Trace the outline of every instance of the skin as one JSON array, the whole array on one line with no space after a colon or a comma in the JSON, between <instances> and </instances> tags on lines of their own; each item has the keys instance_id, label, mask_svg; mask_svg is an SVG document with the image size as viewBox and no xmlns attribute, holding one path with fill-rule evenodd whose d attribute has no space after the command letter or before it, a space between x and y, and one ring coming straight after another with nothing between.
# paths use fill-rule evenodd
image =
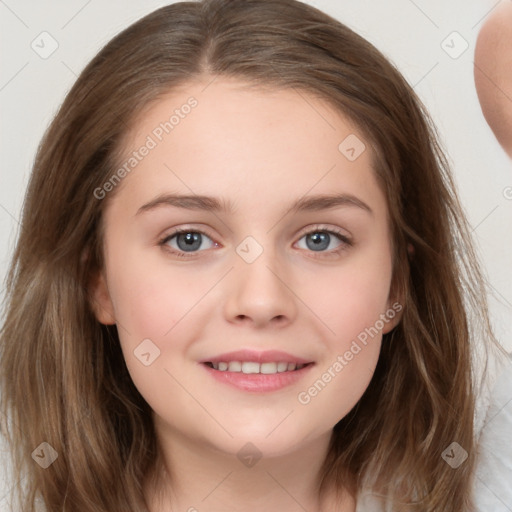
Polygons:
<instances>
[{"instance_id":1,"label":"skin","mask_svg":"<svg viewBox=\"0 0 512 512\"><path fill-rule=\"evenodd\" d=\"M474 74L476 89L484 116L497 139L507 154L512 158L512 2L509 0L497 6L491 13L482 26L478 36L475 49Z\"/></svg>"},{"instance_id":2,"label":"skin","mask_svg":"<svg viewBox=\"0 0 512 512\"><path fill-rule=\"evenodd\" d=\"M352 163L337 148L349 134L363 135L336 111L314 97L292 90L266 91L249 89L242 83L231 79L207 77L173 91L145 111L125 140L126 155L141 146L153 129L193 95L199 104L126 176L105 209L105 267L94 283L97 320L108 325L116 322L126 363L135 385L152 408L155 426L167 470L163 489L147 489L152 512L172 510L225 511L307 511L335 510L332 492L319 497L318 478L333 426L351 410L368 386L378 360L382 336L399 322L398 314L306 405L298 402L298 393L308 389L351 345L358 335L374 323L397 299L389 295L392 272L391 242L386 200L374 176L370 146ZM306 376L291 386L268 393L244 392L213 379L198 361L237 349L282 350L314 362ZM191 210L165 205L137 214L140 207L163 193L205 194L233 201L233 213ZM291 202L302 197L336 192L354 195L369 206L372 212L353 205L286 215ZM181 259L170 251L181 252L176 237L162 246L158 243L176 227L207 232L200 249ZM345 246L332 234L328 246L318 251L307 247L305 234L337 228L354 243ZM160 356L149 366L142 365L132 352L147 337L159 348ZM247 236L252 236L264 250L253 263L246 263L235 250ZM235 454L250 441L263 456L251 469L242 464ZM337 505L341 511L355 511L356 498L345 491Z\"/></svg>"}]
</instances>

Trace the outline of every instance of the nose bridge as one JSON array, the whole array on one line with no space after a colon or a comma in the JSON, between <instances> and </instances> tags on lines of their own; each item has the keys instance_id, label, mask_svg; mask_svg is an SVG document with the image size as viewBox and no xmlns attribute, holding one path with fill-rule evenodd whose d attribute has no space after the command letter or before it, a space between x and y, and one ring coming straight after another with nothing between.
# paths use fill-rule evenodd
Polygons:
<instances>
[{"instance_id":1,"label":"nose bridge","mask_svg":"<svg viewBox=\"0 0 512 512\"><path fill-rule=\"evenodd\" d=\"M290 273L286 271L286 266L282 260L283 256L273 245L271 234L259 237L262 243L252 236L246 237L236 248L237 258L234 270L231 274L231 285L226 303L226 316L232 321L236 319L251 319L255 323L261 325L274 319L278 319L282 322L293 320L296 310L294 296L287 283Z\"/></svg>"}]
</instances>

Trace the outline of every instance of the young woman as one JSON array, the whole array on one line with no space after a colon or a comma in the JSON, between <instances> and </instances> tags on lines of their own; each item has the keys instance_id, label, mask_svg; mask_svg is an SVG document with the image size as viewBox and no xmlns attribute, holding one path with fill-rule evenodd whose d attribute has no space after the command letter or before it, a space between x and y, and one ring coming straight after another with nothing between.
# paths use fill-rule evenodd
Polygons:
<instances>
[{"instance_id":1,"label":"young woman","mask_svg":"<svg viewBox=\"0 0 512 512\"><path fill-rule=\"evenodd\" d=\"M452 179L428 114L400 73L370 44L336 20L298 1L207 0L177 3L153 12L115 37L83 71L58 112L39 149L27 193L22 226L8 281L8 309L2 332L2 403L18 476L26 475L25 495L20 488L21 510L33 511L37 501L49 511L299 511L370 510L363 497L370 492L374 510L434 511L471 509L476 452L474 425L476 384L471 355L474 341L484 339L494 346L481 277Z\"/></svg>"}]
</instances>

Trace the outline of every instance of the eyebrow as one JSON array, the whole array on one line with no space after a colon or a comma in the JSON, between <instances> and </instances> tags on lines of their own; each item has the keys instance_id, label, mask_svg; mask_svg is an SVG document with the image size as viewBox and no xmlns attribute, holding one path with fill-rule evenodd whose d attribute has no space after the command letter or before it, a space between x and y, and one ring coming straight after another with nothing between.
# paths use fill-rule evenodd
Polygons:
<instances>
[{"instance_id":1,"label":"eyebrow","mask_svg":"<svg viewBox=\"0 0 512 512\"><path fill-rule=\"evenodd\" d=\"M139 208L136 215L159 208L163 206L168 206L186 209L213 212L230 213L234 213L234 207L232 203L224 199L219 199L215 197L202 195L161 194ZM357 207L373 215L373 211L367 204L357 197L350 194L332 194L328 195L315 195L305 196L297 200L289 206L288 211L294 213L306 211L320 211L340 207Z\"/></svg>"}]
</instances>

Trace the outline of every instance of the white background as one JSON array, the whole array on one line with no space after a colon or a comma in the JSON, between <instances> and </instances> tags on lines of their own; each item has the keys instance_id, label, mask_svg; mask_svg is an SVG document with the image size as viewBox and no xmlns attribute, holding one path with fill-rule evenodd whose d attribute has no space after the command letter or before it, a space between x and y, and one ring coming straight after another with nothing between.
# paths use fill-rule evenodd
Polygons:
<instances>
[{"instance_id":1,"label":"white background","mask_svg":"<svg viewBox=\"0 0 512 512\"><path fill-rule=\"evenodd\" d=\"M367 0L317 0L308 2L343 22L374 44L397 66L430 110L453 168L462 201L473 229L473 234L488 280L492 317L498 338L508 350L512 350L512 200L505 197L504 191L512 185L512 163L496 141L481 112L474 85L473 62L476 37L485 18L495 6L509 0L388 0L379 2ZM0 137L0 277L0 298L3 294L3 281L14 245L24 193L38 143L65 95L86 63L117 33L144 15L170 2L151 0L72 0L45 1L31 0L0 0L0 102L1 114ZM445 52L440 43L455 30L468 42L469 48L455 60ZM46 30L58 43L58 49L47 59L41 58L30 46ZM0 486L0 510L6 510L2 497L8 488Z\"/></svg>"}]
</instances>

